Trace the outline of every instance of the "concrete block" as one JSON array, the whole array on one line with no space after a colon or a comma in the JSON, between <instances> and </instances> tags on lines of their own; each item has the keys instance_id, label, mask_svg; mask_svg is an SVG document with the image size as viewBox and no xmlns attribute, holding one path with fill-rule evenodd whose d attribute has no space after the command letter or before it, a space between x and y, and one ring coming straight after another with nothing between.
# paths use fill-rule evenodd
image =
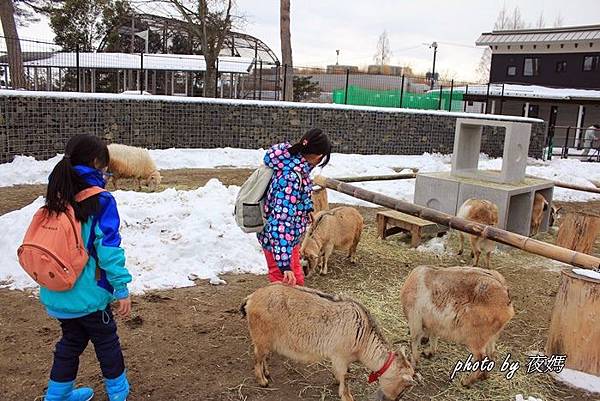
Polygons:
<instances>
[{"instance_id":1,"label":"concrete block","mask_svg":"<svg viewBox=\"0 0 600 401\"><path fill-rule=\"evenodd\" d=\"M516 184L504 184L453 176L447 172L441 173L426 173L417 175L417 184L415 188L415 204L432 208L455 216L459 207L469 198L483 199L488 200L496 204L499 210L499 220L498 227L513 232L526 236L530 235L530 224L534 197L537 192L541 193L551 205L553 190L553 183L545 180L525 178L523 182ZM540 228L540 232L548 231L549 209L545 212ZM458 187L458 193L455 192Z\"/></svg>"},{"instance_id":2,"label":"concrete block","mask_svg":"<svg viewBox=\"0 0 600 401\"><path fill-rule=\"evenodd\" d=\"M452 175L459 177L478 179L501 183L518 183L524 179L531 132L531 124L518 122L487 120L482 120L459 118L456 125L452 163ZM496 135L501 135L500 131L504 131L503 159L502 169L498 172L479 170L478 166L479 156L481 148L483 126L497 127Z\"/></svg>"},{"instance_id":3,"label":"concrete block","mask_svg":"<svg viewBox=\"0 0 600 401\"><path fill-rule=\"evenodd\" d=\"M456 207L459 193L459 181L448 174L443 176L438 176L423 174L417 174L416 179L415 188L414 203L418 205L437 210L448 214L455 215L457 211Z\"/></svg>"}]
</instances>

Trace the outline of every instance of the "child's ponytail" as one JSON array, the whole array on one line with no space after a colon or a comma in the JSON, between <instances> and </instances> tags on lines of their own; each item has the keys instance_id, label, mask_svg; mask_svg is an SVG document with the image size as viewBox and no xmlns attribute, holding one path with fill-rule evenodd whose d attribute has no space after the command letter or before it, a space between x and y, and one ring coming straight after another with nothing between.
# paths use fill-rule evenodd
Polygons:
<instances>
[{"instance_id":1,"label":"child's ponytail","mask_svg":"<svg viewBox=\"0 0 600 401\"><path fill-rule=\"evenodd\" d=\"M54 168L49 177L49 181L47 189L46 200L46 208L51 212L60 213L65 212L69 204L75 205L75 196L83 185L82 180L77 174L72 165L69 153L65 155Z\"/></svg>"},{"instance_id":2,"label":"child's ponytail","mask_svg":"<svg viewBox=\"0 0 600 401\"><path fill-rule=\"evenodd\" d=\"M319 154L323 155L323 160L319 166L323 167L328 164L330 157L332 147L328 137L320 128L313 128L305 133L302 137L299 142L291 146L288 150L290 154Z\"/></svg>"}]
</instances>

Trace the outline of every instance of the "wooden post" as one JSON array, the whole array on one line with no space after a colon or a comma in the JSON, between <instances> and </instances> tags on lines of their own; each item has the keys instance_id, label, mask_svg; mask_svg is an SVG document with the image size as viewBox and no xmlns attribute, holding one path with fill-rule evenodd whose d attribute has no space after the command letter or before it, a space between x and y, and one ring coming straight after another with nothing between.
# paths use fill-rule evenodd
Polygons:
<instances>
[{"instance_id":1,"label":"wooden post","mask_svg":"<svg viewBox=\"0 0 600 401\"><path fill-rule=\"evenodd\" d=\"M319 186L330 189L382 206L408 214L480 237L518 248L531 253L576 266L592 269L600 268L600 258L574 251L494 227L470 221L435 210L350 185L337 180L321 176L317 176L314 181Z\"/></svg>"},{"instance_id":2,"label":"wooden post","mask_svg":"<svg viewBox=\"0 0 600 401\"><path fill-rule=\"evenodd\" d=\"M320 188L313 191L312 198L313 203L314 213L317 213L324 210L328 210L329 208L327 192L326 188Z\"/></svg>"},{"instance_id":3,"label":"wooden post","mask_svg":"<svg viewBox=\"0 0 600 401\"><path fill-rule=\"evenodd\" d=\"M567 355L565 366L572 369L595 375L600 375L600 280L596 280L575 274L569 269L564 269L561 275L561 281L554 305L546 348L546 355Z\"/></svg>"},{"instance_id":4,"label":"wooden post","mask_svg":"<svg viewBox=\"0 0 600 401\"><path fill-rule=\"evenodd\" d=\"M556 245L583 253L590 254L600 229L600 217L581 213L567 213L562 220L559 230Z\"/></svg>"}]
</instances>

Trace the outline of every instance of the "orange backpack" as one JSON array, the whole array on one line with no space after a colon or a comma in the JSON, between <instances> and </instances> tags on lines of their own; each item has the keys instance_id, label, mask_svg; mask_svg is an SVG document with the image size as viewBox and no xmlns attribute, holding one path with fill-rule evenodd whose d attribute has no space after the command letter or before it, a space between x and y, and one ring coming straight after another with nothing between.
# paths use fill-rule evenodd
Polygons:
<instances>
[{"instance_id":1,"label":"orange backpack","mask_svg":"<svg viewBox=\"0 0 600 401\"><path fill-rule=\"evenodd\" d=\"M20 264L33 280L41 286L54 291L66 291L72 288L81 273L89 258L87 250L82 238L81 229L81 223L76 220L72 206L68 205L65 213L50 214L47 209L41 208L35 213L24 238L22 245L18 248L17 253ZM105 191L103 188L95 186L84 189L75 196L75 200L79 202Z\"/></svg>"}]
</instances>

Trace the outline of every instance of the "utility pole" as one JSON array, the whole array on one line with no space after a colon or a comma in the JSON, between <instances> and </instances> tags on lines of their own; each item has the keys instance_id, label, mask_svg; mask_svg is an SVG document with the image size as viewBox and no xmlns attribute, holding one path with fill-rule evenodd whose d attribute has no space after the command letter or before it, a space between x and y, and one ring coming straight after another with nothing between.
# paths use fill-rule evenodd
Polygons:
<instances>
[{"instance_id":1,"label":"utility pole","mask_svg":"<svg viewBox=\"0 0 600 401\"><path fill-rule=\"evenodd\" d=\"M339 65L339 58L340 50L336 50L336 66Z\"/></svg>"},{"instance_id":2,"label":"utility pole","mask_svg":"<svg viewBox=\"0 0 600 401\"><path fill-rule=\"evenodd\" d=\"M435 80L435 67L436 61L437 49L438 45L437 42L433 42L429 47L434 49L433 60L432 72L431 79L431 89L433 89Z\"/></svg>"}]
</instances>

